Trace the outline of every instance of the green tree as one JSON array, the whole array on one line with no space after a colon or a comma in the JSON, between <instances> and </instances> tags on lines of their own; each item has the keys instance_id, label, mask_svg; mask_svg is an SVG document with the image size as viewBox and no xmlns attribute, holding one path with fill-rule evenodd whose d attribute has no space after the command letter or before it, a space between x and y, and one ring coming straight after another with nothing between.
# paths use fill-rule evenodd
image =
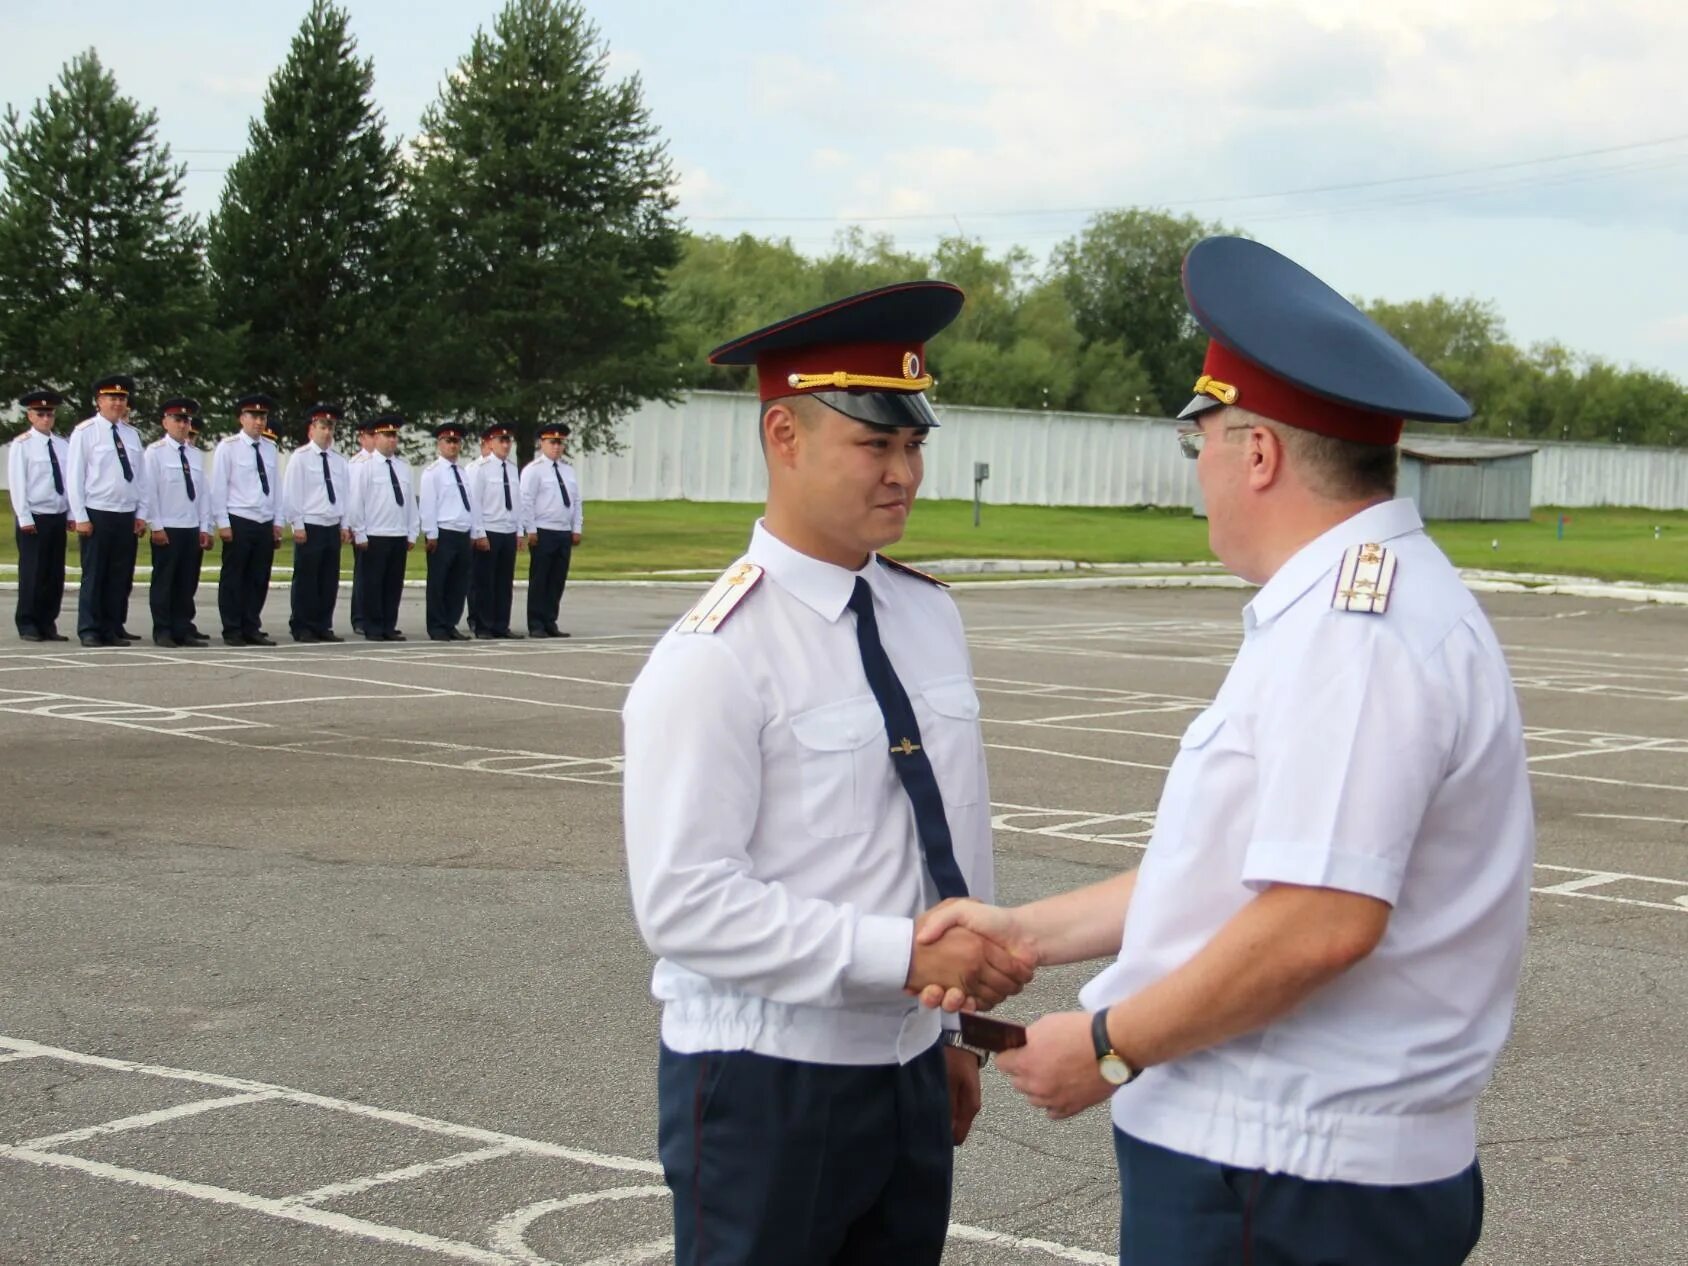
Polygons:
<instances>
[{"instance_id":1,"label":"green tree","mask_svg":"<svg viewBox=\"0 0 1688 1266\"><path fill-rule=\"evenodd\" d=\"M229 385L237 389L263 388L278 396L284 426L300 437L302 412L318 399L338 399L354 410L369 409L390 396L405 374L409 339L400 290L405 271L396 212L401 178L397 147L385 137L382 117L372 102L373 63L357 57L347 13L326 0L314 0L266 92L262 112L249 126L248 146L228 170L219 210L209 228L209 252L219 323L230 332Z\"/></svg>"},{"instance_id":2,"label":"green tree","mask_svg":"<svg viewBox=\"0 0 1688 1266\"><path fill-rule=\"evenodd\" d=\"M567 419L581 448L613 446L616 418L645 399L670 396L676 379L661 305L665 274L680 258L680 232L673 218L672 169L635 77L616 83L607 80L605 47L580 6L570 0L511 0L458 64L423 117L415 176L415 204L424 231L437 241L430 388L434 407L513 423L524 446L541 420Z\"/></svg>"},{"instance_id":3,"label":"green tree","mask_svg":"<svg viewBox=\"0 0 1688 1266\"><path fill-rule=\"evenodd\" d=\"M1151 387L1141 411L1166 413L1182 405L1199 370L1207 339L1191 317L1182 291L1181 269L1184 256L1196 242L1210 235L1236 232L1217 224L1206 224L1190 216L1175 217L1158 211L1130 209L1097 214L1077 237L1057 245L1052 257L1052 271L1062 282L1077 330L1087 344L1117 342L1126 357L1135 357Z\"/></svg>"},{"instance_id":4,"label":"green tree","mask_svg":"<svg viewBox=\"0 0 1688 1266\"><path fill-rule=\"evenodd\" d=\"M30 385L47 384L61 390L84 415L92 412L91 381L104 372L131 372L140 388L137 417L163 393L204 388L207 324L200 226L181 209L182 166L172 163L169 148L156 138L157 117L120 93L116 81L91 49L70 61L26 119L9 109L0 126L0 399Z\"/></svg>"}]
</instances>

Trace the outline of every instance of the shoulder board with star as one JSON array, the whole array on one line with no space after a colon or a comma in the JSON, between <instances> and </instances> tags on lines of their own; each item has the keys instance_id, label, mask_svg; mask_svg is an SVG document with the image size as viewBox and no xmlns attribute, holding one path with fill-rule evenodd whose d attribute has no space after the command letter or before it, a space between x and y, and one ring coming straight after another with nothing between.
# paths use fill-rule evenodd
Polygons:
<instances>
[{"instance_id":1,"label":"shoulder board with star","mask_svg":"<svg viewBox=\"0 0 1688 1266\"><path fill-rule=\"evenodd\" d=\"M147 446L150 449L155 449L162 448L166 443L170 442L168 436L156 440Z\"/></svg>"},{"instance_id":2,"label":"shoulder board with star","mask_svg":"<svg viewBox=\"0 0 1688 1266\"><path fill-rule=\"evenodd\" d=\"M879 563L889 569L912 577L941 588L946 588L950 587L948 583L936 577L890 558L881 554L876 556Z\"/></svg>"},{"instance_id":3,"label":"shoulder board with star","mask_svg":"<svg viewBox=\"0 0 1688 1266\"><path fill-rule=\"evenodd\" d=\"M72 431L79 431L88 428L101 418L97 415L84 420L76 425Z\"/></svg>"},{"instance_id":4,"label":"shoulder board with star","mask_svg":"<svg viewBox=\"0 0 1688 1266\"><path fill-rule=\"evenodd\" d=\"M1380 615L1386 612L1396 573L1397 561L1393 553L1379 544L1367 543L1349 547L1344 553L1338 571L1331 606L1333 610Z\"/></svg>"},{"instance_id":5,"label":"shoulder board with star","mask_svg":"<svg viewBox=\"0 0 1688 1266\"><path fill-rule=\"evenodd\" d=\"M736 564L720 577L675 627L676 633L687 634L693 633L712 634L719 629L760 581L765 573L763 568L753 563L743 562Z\"/></svg>"}]
</instances>

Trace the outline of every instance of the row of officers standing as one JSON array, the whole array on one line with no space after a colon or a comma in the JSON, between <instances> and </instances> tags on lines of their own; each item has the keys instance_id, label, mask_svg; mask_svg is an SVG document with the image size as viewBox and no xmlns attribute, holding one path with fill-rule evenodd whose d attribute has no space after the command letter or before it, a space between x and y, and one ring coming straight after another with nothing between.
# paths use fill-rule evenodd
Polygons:
<instances>
[{"instance_id":1,"label":"row of officers standing","mask_svg":"<svg viewBox=\"0 0 1688 1266\"><path fill-rule=\"evenodd\" d=\"M199 402L181 395L161 404L162 438L146 446L129 419L133 380L112 374L95 383L96 415L77 425L68 441L53 432L60 394L42 389L21 397L30 427L9 445L8 474L19 548L18 632L25 641L58 641L68 537L76 536L82 557L76 633L84 647L120 646L141 640L126 627L140 539L150 538L152 640L167 648L208 645L195 623L195 599L204 555L216 537L221 543L218 607L223 642L233 646L274 646L261 621L276 553L290 531L294 550L289 629L296 642L341 642L334 628L344 546L353 546L352 630L370 641L406 641L398 623L407 556L420 538L427 553L426 626L435 641L524 637L511 627L516 556L524 547L531 553L525 636L568 637L557 622L573 549L582 540L583 509L576 473L566 457L567 425L550 423L539 428L539 456L518 471L510 427L493 424L480 433L481 457L465 464L459 458L471 428L452 421L432 428L438 457L417 475L398 452L404 417L391 413L356 422L360 450L348 458L333 448L343 409L323 402L309 411L308 438L283 469L271 424L276 401L260 392L234 402L240 430L218 442L209 474L197 438L201 428ZM458 629L467 605L470 634Z\"/></svg>"}]
</instances>

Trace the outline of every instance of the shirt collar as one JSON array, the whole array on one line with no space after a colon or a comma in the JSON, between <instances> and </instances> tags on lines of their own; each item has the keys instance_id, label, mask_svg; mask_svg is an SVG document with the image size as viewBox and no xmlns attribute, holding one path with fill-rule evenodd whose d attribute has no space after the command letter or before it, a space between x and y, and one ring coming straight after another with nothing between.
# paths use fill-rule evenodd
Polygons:
<instances>
[{"instance_id":1,"label":"shirt collar","mask_svg":"<svg viewBox=\"0 0 1688 1266\"><path fill-rule=\"evenodd\" d=\"M858 577L865 578L878 597L884 598L883 588L887 583L883 569L877 565L877 555L871 555L863 568L853 571L801 553L780 540L766 527L765 520L758 518L746 556L747 560L761 566L783 588L829 622L836 622L845 610Z\"/></svg>"},{"instance_id":2,"label":"shirt collar","mask_svg":"<svg viewBox=\"0 0 1688 1266\"><path fill-rule=\"evenodd\" d=\"M1415 503L1409 498L1398 498L1368 507L1331 528L1299 549L1267 582L1245 608L1245 626L1252 628L1271 621L1290 607L1334 567L1343 550L1354 544L1385 542L1424 529Z\"/></svg>"}]
</instances>

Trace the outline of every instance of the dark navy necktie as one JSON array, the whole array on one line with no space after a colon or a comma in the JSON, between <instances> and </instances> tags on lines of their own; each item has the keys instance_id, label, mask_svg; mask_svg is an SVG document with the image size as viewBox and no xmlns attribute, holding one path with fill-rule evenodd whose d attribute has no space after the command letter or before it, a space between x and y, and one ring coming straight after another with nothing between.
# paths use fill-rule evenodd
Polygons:
<instances>
[{"instance_id":1,"label":"dark navy necktie","mask_svg":"<svg viewBox=\"0 0 1688 1266\"><path fill-rule=\"evenodd\" d=\"M255 443L254 450L258 476L263 494L267 497L270 493L270 486L262 458L261 446Z\"/></svg>"},{"instance_id":2,"label":"dark navy necktie","mask_svg":"<svg viewBox=\"0 0 1688 1266\"><path fill-rule=\"evenodd\" d=\"M190 502L196 501L196 491L186 453L185 445L179 445L179 453L186 494Z\"/></svg>"},{"instance_id":3,"label":"dark navy necktie","mask_svg":"<svg viewBox=\"0 0 1688 1266\"><path fill-rule=\"evenodd\" d=\"M501 472L503 481L503 494L506 511L512 510L513 506L509 478L509 467L500 459Z\"/></svg>"},{"instance_id":4,"label":"dark navy necktie","mask_svg":"<svg viewBox=\"0 0 1688 1266\"><path fill-rule=\"evenodd\" d=\"M870 588L865 579L857 577L848 607L856 613L856 633L864 671L885 723L894 768L913 806L918 836L928 871L942 899L969 896L968 887L956 860L937 779L923 746L913 707L881 643Z\"/></svg>"},{"instance_id":5,"label":"dark navy necktie","mask_svg":"<svg viewBox=\"0 0 1688 1266\"><path fill-rule=\"evenodd\" d=\"M449 463L455 479L463 507L466 512L470 512L470 502L459 469L455 463Z\"/></svg>"},{"instance_id":6,"label":"dark navy necktie","mask_svg":"<svg viewBox=\"0 0 1688 1266\"><path fill-rule=\"evenodd\" d=\"M65 488L62 473L52 441L52 437L48 436L46 442L55 493L61 496L65 494Z\"/></svg>"},{"instance_id":7,"label":"dark navy necktie","mask_svg":"<svg viewBox=\"0 0 1688 1266\"><path fill-rule=\"evenodd\" d=\"M323 470L325 489L328 501L331 505L336 504L337 499L332 480L329 456L325 449L320 454Z\"/></svg>"},{"instance_id":8,"label":"dark navy necktie","mask_svg":"<svg viewBox=\"0 0 1688 1266\"><path fill-rule=\"evenodd\" d=\"M572 503L560 472L560 466L554 461L553 466L554 473L565 508L570 508Z\"/></svg>"},{"instance_id":9,"label":"dark navy necktie","mask_svg":"<svg viewBox=\"0 0 1688 1266\"><path fill-rule=\"evenodd\" d=\"M126 448L122 440L117 425L113 424L111 432L119 461L126 481L133 482L133 471Z\"/></svg>"},{"instance_id":10,"label":"dark navy necktie","mask_svg":"<svg viewBox=\"0 0 1688 1266\"><path fill-rule=\"evenodd\" d=\"M404 496L392 461L389 457L386 462L396 503L401 508L404 504Z\"/></svg>"}]
</instances>

